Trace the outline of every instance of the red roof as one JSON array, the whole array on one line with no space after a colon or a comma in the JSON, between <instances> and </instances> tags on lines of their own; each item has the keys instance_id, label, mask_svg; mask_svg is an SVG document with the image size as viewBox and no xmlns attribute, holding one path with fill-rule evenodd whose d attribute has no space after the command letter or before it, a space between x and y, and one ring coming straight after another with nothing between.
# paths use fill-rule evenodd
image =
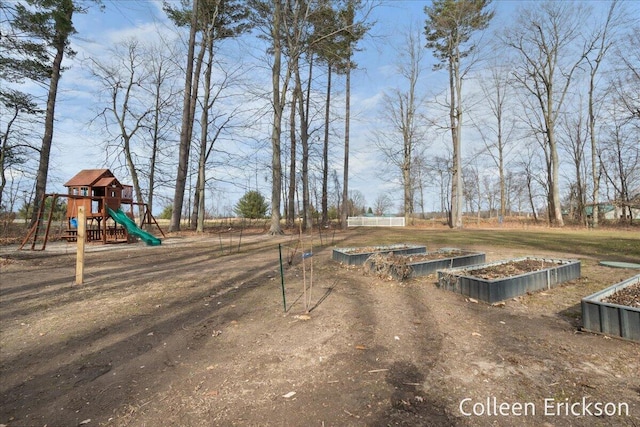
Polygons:
<instances>
[{"instance_id":1,"label":"red roof","mask_svg":"<svg viewBox=\"0 0 640 427\"><path fill-rule=\"evenodd\" d=\"M100 180L104 178L109 178L116 179L109 169L87 169L81 171L63 185L67 187L76 186L94 186Z\"/></svg>"},{"instance_id":2,"label":"red roof","mask_svg":"<svg viewBox=\"0 0 640 427\"><path fill-rule=\"evenodd\" d=\"M116 187L121 188L123 187L118 180L114 177L103 177L91 185L94 187L111 187L113 183Z\"/></svg>"}]
</instances>

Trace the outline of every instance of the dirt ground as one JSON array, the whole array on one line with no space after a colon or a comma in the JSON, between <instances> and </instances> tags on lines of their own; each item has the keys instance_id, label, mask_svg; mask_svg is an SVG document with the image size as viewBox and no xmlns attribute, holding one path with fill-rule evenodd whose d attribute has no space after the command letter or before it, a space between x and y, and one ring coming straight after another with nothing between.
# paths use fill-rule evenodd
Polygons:
<instances>
[{"instance_id":1,"label":"dirt ground","mask_svg":"<svg viewBox=\"0 0 640 427\"><path fill-rule=\"evenodd\" d=\"M90 246L86 255L85 284L75 285L75 244L50 244L45 252L16 251L13 247L0 248L0 426L422 426L540 426L640 426L640 344L580 331L580 298L639 273L635 271L598 266L598 260L565 253L524 252L491 246L473 246L462 248L485 252L488 261L520 256L550 256L582 260L582 277L557 288L509 300L501 307L472 302L463 296L437 288L435 275L400 283L362 274L361 269L344 267L331 260L332 245L317 247L304 264L291 236L276 238L257 233L223 245L219 237L168 237L161 246L128 245ZM330 237L334 246L357 246L368 231L351 231ZM278 245L284 244L287 313L283 310ZM308 316L304 308L303 282L311 283L311 264L314 276ZM293 266L285 262L291 254Z\"/></svg>"}]
</instances>

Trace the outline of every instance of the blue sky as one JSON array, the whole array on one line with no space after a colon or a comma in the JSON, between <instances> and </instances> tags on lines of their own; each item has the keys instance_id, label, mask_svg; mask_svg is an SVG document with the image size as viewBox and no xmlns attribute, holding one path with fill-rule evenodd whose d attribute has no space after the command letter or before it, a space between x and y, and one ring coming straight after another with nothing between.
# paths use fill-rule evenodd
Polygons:
<instances>
[{"instance_id":1,"label":"blue sky","mask_svg":"<svg viewBox=\"0 0 640 427\"><path fill-rule=\"evenodd\" d=\"M100 129L87 125L95 115L97 83L90 79L82 61L89 57L104 57L108 48L116 42L131 37L154 40L160 33L169 34L174 30L161 9L161 2L153 0L104 0L104 12L93 6L86 14L76 15L75 24L78 34L73 38L72 46L78 53L77 58L65 60L64 65L69 67L61 80L52 155L49 192L64 192L62 184L81 169L106 167L106 156L103 147L104 139ZM399 47L410 24L419 29L423 28L425 1L383 1L373 10L372 17L376 22L370 34L361 44L355 59L360 68L352 73L352 109L350 177L349 188L364 193L368 206L372 206L378 194L387 193L395 197L396 207L400 202L400 187L381 173L383 161L375 148L371 130L380 124L383 93L400 84L395 72ZM257 185L264 195L270 194L270 184L263 178L271 175L267 169L260 170L257 177L252 167L240 170L212 172L228 176L237 185L219 184L209 198L219 205L219 211L232 206L248 187ZM425 58L425 71L419 92L431 96L443 92L447 86L444 72L432 72L433 60L428 52ZM231 58L246 61L261 54L259 44L245 36L239 43L231 42L221 49ZM503 27L513 20L518 6L532 2L516 1L494 1L496 16L489 31ZM430 150L434 153L443 152L450 136L442 133L433 133ZM333 166L341 177L342 148L337 144L332 148ZM437 209L437 189L431 188L427 210ZM472 152L477 143L469 131L465 145L467 155ZM256 68L255 80L268 82L269 77L264 68ZM343 80L335 78L336 97L340 97L344 86ZM238 146L241 155L256 156L250 147ZM159 190L167 197L173 197L172 189ZM597 6L607 2L589 2ZM162 206L157 204L154 209L157 213ZM270 151L261 154L268 159ZM126 176L120 180L128 183Z\"/></svg>"}]
</instances>

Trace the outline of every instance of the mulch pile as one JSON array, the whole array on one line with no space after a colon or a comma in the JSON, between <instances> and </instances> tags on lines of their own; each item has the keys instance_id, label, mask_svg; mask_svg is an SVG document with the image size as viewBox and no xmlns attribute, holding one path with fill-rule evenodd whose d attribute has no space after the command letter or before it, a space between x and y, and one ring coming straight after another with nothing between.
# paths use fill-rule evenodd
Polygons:
<instances>
[{"instance_id":1,"label":"mulch pile","mask_svg":"<svg viewBox=\"0 0 640 427\"><path fill-rule=\"evenodd\" d=\"M619 290L610 296L603 299L604 302L626 306L637 308L640 308L640 282L633 285L624 288Z\"/></svg>"}]
</instances>

